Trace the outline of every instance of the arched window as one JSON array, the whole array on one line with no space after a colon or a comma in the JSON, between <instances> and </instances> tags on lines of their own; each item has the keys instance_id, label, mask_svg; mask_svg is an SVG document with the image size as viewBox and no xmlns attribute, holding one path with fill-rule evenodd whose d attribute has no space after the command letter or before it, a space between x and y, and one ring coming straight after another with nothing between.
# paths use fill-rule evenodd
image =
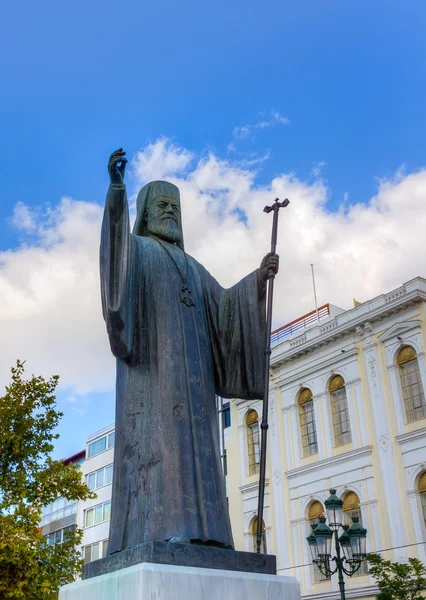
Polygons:
<instances>
[{"instance_id":1,"label":"arched window","mask_svg":"<svg viewBox=\"0 0 426 600\"><path fill-rule=\"evenodd\" d=\"M252 527L253 550L253 551L257 553L257 535L258 519L257 517L253 520ZM265 523L262 519L262 538L260 552L267 555L266 531L265 530Z\"/></svg>"},{"instance_id":2,"label":"arched window","mask_svg":"<svg viewBox=\"0 0 426 600\"><path fill-rule=\"evenodd\" d=\"M259 428L258 415L255 410L250 410L247 414L246 419L248 448L249 468L249 475L253 475L259 473L260 465L260 441Z\"/></svg>"},{"instance_id":3,"label":"arched window","mask_svg":"<svg viewBox=\"0 0 426 600\"><path fill-rule=\"evenodd\" d=\"M339 446L347 444L351 442L351 434L349 416L348 412L346 391L344 379L340 375L336 375L331 380L329 386L329 390L331 401L331 408L333 423L335 446Z\"/></svg>"},{"instance_id":4,"label":"arched window","mask_svg":"<svg viewBox=\"0 0 426 600\"><path fill-rule=\"evenodd\" d=\"M351 517L357 517L359 520L359 522L362 526L362 516L360 506L360 501L358 496L354 491L350 491L346 493L343 499L343 524L351 526L353 522ZM367 563L365 559L361 564L360 569L353 576L359 576L364 575L368 573Z\"/></svg>"},{"instance_id":5,"label":"arched window","mask_svg":"<svg viewBox=\"0 0 426 600\"><path fill-rule=\"evenodd\" d=\"M318 524L319 522L319 518L323 516L325 516L325 512L324 508L320 502L319 501L315 501L309 506L308 517L311 525L314 524Z\"/></svg>"},{"instance_id":6,"label":"arched window","mask_svg":"<svg viewBox=\"0 0 426 600\"><path fill-rule=\"evenodd\" d=\"M397 358L397 363L399 367L401 384L405 407L407 422L412 422L426 417L426 406L423 388L420 376L418 361L415 350L410 346L405 346L399 352Z\"/></svg>"},{"instance_id":7,"label":"arched window","mask_svg":"<svg viewBox=\"0 0 426 600\"><path fill-rule=\"evenodd\" d=\"M325 511L323 505L318 501L314 501L310 506L308 511L309 529L309 534L311 530L311 525L318 524L320 517L325 516ZM323 575L319 569L317 565L314 565L314 582L317 583L323 581L329 580L330 578Z\"/></svg>"},{"instance_id":8,"label":"arched window","mask_svg":"<svg viewBox=\"0 0 426 600\"><path fill-rule=\"evenodd\" d=\"M424 522L426 529L426 472L423 472L419 479L418 486L418 490L420 494L421 503L422 509L422 514Z\"/></svg>"},{"instance_id":9,"label":"arched window","mask_svg":"<svg viewBox=\"0 0 426 600\"><path fill-rule=\"evenodd\" d=\"M316 429L312 394L311 390L305 388L300 391L298 399L301 432L302 440L303 456L308 456L318 452Z\"/></svg>"}]
</instances>

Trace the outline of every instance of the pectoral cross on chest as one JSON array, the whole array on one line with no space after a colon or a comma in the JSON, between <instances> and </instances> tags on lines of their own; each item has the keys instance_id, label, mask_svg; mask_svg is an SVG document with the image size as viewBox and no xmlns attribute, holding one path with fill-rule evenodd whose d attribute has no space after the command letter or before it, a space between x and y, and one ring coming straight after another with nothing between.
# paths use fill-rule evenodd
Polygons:
<instances>
[{"instance_id":1,"label":"pectoral cross on chest","mask_svg":"<svg viewBox=\"0 0 426 600\"><path fill-rule=\"evenodd\" d=\"M181 290L180 295L180 299L181 303L182 303L189 307L195 306L195 303L193 299L191 291L189 290L185 284L184 284Z\"/></svg>"},{"instance_id":2,"label":"pectoral cross on chest","mask_svg":"<svg viewBox=\"0 0 426 600\"><path fill-rule=\"evenodd\" d=\"M189 268L188 259L184 251L179 249L176 247L171 247L158 239L157 240L170 259L182 281L182 287L179 293L180 302L189 307L195 307L195 302L193 298L192 293L186 284Z\"/></svg>"}]
</instances>

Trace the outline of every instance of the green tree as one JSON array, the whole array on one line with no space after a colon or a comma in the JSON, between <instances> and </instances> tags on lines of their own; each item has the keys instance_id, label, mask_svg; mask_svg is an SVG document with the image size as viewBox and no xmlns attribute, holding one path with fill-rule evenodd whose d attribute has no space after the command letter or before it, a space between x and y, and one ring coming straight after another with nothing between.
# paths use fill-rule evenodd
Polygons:
<instances>
[{"instance_id":1,"label":"green tree","mask_svg":"<svg viewBox=\"0 0 426 600\"><path fill-rule=\"evenodd\" d=\"M424 600L425 596L420 593L426 589L426 567L418 558L409 558L407 562L401 563L384 560L379 554L369 554L367 558L369 565L369 572L376 580L380 593L376 596L377 600Z\"/></svg>"},{"instance_id":2,"label":"green tree","mask_svg":"<svg viewBox=\"0 0 426 600\"><path fill-rule=\"evenodd\" d=\"M61 496L69 500L77 500L95 496L82 481L81 473L76 465L53 459L51 455L54 448L53 443L60 435L54 432L63 414L56 409L55 392L59 379L56 375L48 380L33 376L29 380L24 380L24 363L18 361L12 372L12 380L0 402L0 599L51 600L56 599L60 585L74 580L75 576L81 572L82 558L75 548L81 541L82 532L78 529L70 532L62 544L48 546L40 528L42 507Z\"/></svg>"}]
</instances>

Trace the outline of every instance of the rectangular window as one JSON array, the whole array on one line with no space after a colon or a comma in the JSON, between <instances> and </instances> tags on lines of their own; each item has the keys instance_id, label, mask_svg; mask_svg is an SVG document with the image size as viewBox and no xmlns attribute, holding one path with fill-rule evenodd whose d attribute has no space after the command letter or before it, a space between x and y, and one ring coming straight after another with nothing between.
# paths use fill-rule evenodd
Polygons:
<instances>
[{"instance_id":1,"label":"rectangular window","mask_svg":"<svg viewBox=\"0 0 426 600\"><path fill-rule=\"evenodd\" d=\"M93 525L94 523L94 510L92 507L91 509L87 509L85 512L85 526L88 527Z\"/></svg>"},{"instance_id":2,"label":"rectangular window","mask_svg":"<svg viewBox=\"0 0 426 600\"><path fill-rule=\"evenodd\" d=\"M86 476L86 483L90 490L94 490L96 487L96 472L93 472Z\"/></svg>"},{"instance_id":3,"label":"rectangular window","mask_svg":"<svg viewBox=\"0 0 426 600\"><path fill-rule=\"evenodd\" d=\"M111 507L111 501L107 502L103 505L104 509L104 514L103 512L104 519L105 521L110 519Z\"/></svg>"},{"instance_id":4,"label":"rectangular window","mask_svg":"<svg viewBox=\"0 0 426 600\"><path fill-rule=\"evenodd\" d=\"M113 468L112 464L105 467L105 485L111 483L112 481L113 472Z\"/></svg>"},{"instance_id":5,"label":"rectangular window","mask_svg":"<svg viewBox=\"0 0 426 600\"><path fill-rule=\"evenodd\" d=\"M91 559L92 561L96 560L100 558L100 544L98 543L92 545L92 552Z\"/></svg>"},{"instance_id":6,"label":"rectangular window","mask_svg":"<svg viewBox=\"0 0 426 600\"><path fill-rule=\"evenodd\" d=\"M109 520L110 518L111 502L107 500L107 502L97 505L94 507L85 510L85 520L84 518L85 527L87 527Z\"/></svg>"},{"instance_id":7,"label":"rectangular window","mask_svg":"<svg viewBox=\"0 0 426 600\"><path fill-rule=\"evenodd\" d=\"M68 532L72 531L75 527L75 525L71 525L73 526L68 526L64 528L60 529L45 536L47 546L48 545L60 544L65 540L66 540Z\"/></svg>"},{"instance_id":8,"label":"rectangular window","mask_svg":"<svg viewBox=\"0 0 426 600\"><path fill-rule=\"evenodd\" d=\"M102 470L98 470L96 474L96 487L98 488L103 486L104 484L104 469L100 469Z\"/></svg>"},{"instance_id":9,"label":"rectangular window","mask_svg":"<svg viewBox=\"0 0 426 600\"><path fill-rule=\"evenodd\" d=\"M102 437L88 444L88 459L110 448L114 447L115 443L115 430L109 434Z\"/></svg>"},{"instance_id":10,"label":"rectangular window","mask_svg":"<svg viewBox=\"0 0 426 600\"><path fill-rule=\"evenodd\" d=\"M86 563L103 558L107 555L108 539L103 541L94 543L83 548L83 552L84 562Z\"/></svg>"},{"instance_id":11,"label":"rectangular window","mask_svg":"<svg viewBox=\"0 0 426 600\"><path fill-rule=\"evenodd\" d=\"M103 521L103 505L101 504L102 505L97 505L94 510L95 510L94 523L97 524Z\"/></svg>"},{"instance_id":12,"label":"rectangular window","mask_svg":"<svg viewBox=\"0 0 426 600\"><path fill-rule=\"evenodd\" d=\"M77 507L77 502L73 500L69 501L62 497L60 497L48 505L44 506L42 510L42 525L45 525L66 516L76 513Z\"/></svg>"},{"instance_id":13,"label":"rectangular window","mask_svg":"<svg viewBox=\"0 0 426 600\"><path fill-rule=\"evenodd\" d=\"M106 450L106 443L107 439L106 436L105 436L95 441L90 443L88 446L88 457L90 458Z\"/></svg>"},{"instance_id":14,"label":"rectangular window","mask_svg":"<svg viewBox=\"0 0 426 600\"><path fill-rule=\"evenodd\" d=\"M222 422L223 428L227 428L231 426L231 418L230 407L230 403L228 402L223 405L222 414Z\"/></svg>"},{"instance_id":15,"label":"rectangular window","mask_svg":"<svg viewBox=\"0 0 426 600\"><path fill-rule=\"evenodd\" d=\"M86 475L86 482L89 488L89 489L93 490L108 484L112 482L113 467L112 464L93 472Z\"/></svg>"}]
</instances>

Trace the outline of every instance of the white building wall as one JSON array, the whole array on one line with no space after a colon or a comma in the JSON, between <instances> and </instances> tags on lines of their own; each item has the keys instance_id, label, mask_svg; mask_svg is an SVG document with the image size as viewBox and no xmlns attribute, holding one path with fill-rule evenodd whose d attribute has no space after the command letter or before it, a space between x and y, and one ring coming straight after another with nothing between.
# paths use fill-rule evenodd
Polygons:
<instances>
[{"instance_id":1,"label":"white building wall","mask_svg":"<svg viewBox=\"0 0 426 600\"><path fill-rule=\"evenodd\" d=\"M418 478L426 469L426 418L407 425L398 368L394 359L400 347L409 343L416 349L424 390L426 386L425 336L424 305L426 301L426 280L418 278L395 290L345 312L335 310L335 316L286 339L274 346L271 361L271 376L267 472L267 525L273 545L267 549L277 554L278 573L295 575L301 580L303 597L310 600L339 598L336 575L328 582L315 583L306 536L309 532L308 509L314 500L324 503L332 486L342 499L349 490L358 494L363 525L367 528L367 552L385 550L385 558L402 561L408 556L418 556L425 561L426 534L417 487ZM238 411L238 424L233 423L232 428L239 441L239 452L229 456L240 469L239 495L234 494L237 483L229 482L229 495L235 505L239 505L244 518L244 550L252 543L247 522L253 517L257 501L258 477L247 477L247 434L244 419L249 407L255 408L261 415L261 403L235 401ZM338 448L335 444L328 384L334 375L341 375L345 383L352 442ZM299 418L298 393L304 387L312 390L318 445L318 454L303 457ZM377 592L373 579L367 574L347 580L347 598L373 598Z\"/></svg>"}]
</instances>

